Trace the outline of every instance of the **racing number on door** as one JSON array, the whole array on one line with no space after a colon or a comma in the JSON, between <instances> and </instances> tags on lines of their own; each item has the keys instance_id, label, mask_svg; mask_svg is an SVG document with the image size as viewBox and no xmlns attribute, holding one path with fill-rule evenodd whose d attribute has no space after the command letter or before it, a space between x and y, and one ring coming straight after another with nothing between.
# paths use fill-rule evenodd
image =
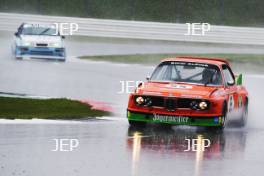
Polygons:
<instances>
[{"instance_id":1,"label":"racing number on door","mask_svg":"<svg viewBox=\"0 0 264 176\"><path fill-rule=\"evenodd\" d=\"M234 97L231 93L231 95L229 95L228 106L228 111L231 112L234 108L235 106Z\"/></svg>"},{"instance_id":2,"label":"racing number on door","mask_svg":"<svg viewBox=\"0 0 264 176\"><path fill-rule=\"evenodd\" d=\"M243 101L242 96L239 96L238 99L238 108L241 108L243 105Z\"/></svg>"}]
</instances>

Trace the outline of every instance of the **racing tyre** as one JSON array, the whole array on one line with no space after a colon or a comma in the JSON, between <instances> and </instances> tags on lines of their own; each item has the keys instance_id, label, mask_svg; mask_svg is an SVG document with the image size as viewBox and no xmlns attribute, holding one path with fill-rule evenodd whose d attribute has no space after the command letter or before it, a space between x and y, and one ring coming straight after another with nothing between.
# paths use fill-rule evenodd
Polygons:
<instances>
[{"instance_id":1,"label":"racing tyre","mask_svg":"<svg viewBox=\"0 0 264 176\"><path fill-rule=\"evenodd\" d=\"M23 60L23 57L19 57L15 56L15 59L18 60Z\"/></svg>"},{"instance_id":2,"label":"racing tyre","mask_svg":"<svg viewBox=\"0 0 264 176\"><path fill-rule=\"evenodd\" d=\"M239 127L243 127L247 124L248 112L248 102L247 100L244 106L243 111L241 115L241 118L240 118L238 123Z\"/></svg>"},{"instance_id":3,"label":"racing tyre","mask_svg":"<svg viewBox=\"0 0 264 176\"><path fill-rule=\"evenodd\" d=\"M62 62L66 62L66 59L59 59L56 61Z\"/></svg>"},{"instance_id":4,"label":"racing tyre","mask_svg":"<svg viewBox=\"0 0 264 176\"><path fill-rule=\"evenodd\" d=\"M144 128L146 126L146 122L136 121L132 121L130 120L128 121L131 127L140 128Z\"/></svg>"}]
</instances>

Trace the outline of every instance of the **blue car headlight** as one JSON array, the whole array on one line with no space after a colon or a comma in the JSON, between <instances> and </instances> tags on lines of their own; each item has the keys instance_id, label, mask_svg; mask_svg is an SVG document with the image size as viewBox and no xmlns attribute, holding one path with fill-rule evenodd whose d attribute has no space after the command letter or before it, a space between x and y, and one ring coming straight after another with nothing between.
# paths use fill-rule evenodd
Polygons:
<instances>
[{"instance_id":1,"label":"blue car headlight","mask_svg":"<svg viewBox=\"0 0 264 176\"><path fill-rule=\"evenodd\" d=\"M50 48L51 47L53 47L58 48L63 46L59 43L49 43Z\"/></svg>"},{"instance_id":2,"label":"blue car headlight","mask_svg":"<svg viewBox=\"0 0 264 176\"><path fill-rule=\"evenodd\" d=\"M21 44L21 46L27 47L34 46L34 43L32 42L26 41L22 41Z\"/></svg>"}]
</instances>

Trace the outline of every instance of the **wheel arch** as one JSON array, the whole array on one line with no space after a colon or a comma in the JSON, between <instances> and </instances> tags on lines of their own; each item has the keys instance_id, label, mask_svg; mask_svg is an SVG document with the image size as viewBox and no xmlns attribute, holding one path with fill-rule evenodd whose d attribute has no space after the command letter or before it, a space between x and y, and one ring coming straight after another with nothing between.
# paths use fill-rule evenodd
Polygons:
<instances>
[{"instance_id":1,"label":"wheel arch","mask_svg":"<svg viewBox=\"0 0 264 176\"><path fill-rule=\"evenodd\" d=\"M228 109L226 108L228 108L227 104L227 100L224 100L223 102L222 111L222 115L226 116L226 115L228 111Z\"/></svg>"}]
</instances>

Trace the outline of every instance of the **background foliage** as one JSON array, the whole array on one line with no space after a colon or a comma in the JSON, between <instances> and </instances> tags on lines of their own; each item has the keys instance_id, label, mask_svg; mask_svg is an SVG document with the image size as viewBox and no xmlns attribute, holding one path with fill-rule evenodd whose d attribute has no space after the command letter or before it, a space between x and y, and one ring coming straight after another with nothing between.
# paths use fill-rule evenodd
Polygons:
<instances>
[{"instance_id":1,"label":"background foliage","mask_svg":"<svg viewBox=\"0 0 264 176\"><path fill-rule=\"evenodd\" d=\"M40 14L66 16L88 17L95 18L113 19L134 20L147 21L170 22L176 22L180 23L191 22L207 22L212 24L225 25L252 26L264 26L264 1L262 0L0 0L0 12L10 12L25 13Z\"/></svg>"}]
</instances>

